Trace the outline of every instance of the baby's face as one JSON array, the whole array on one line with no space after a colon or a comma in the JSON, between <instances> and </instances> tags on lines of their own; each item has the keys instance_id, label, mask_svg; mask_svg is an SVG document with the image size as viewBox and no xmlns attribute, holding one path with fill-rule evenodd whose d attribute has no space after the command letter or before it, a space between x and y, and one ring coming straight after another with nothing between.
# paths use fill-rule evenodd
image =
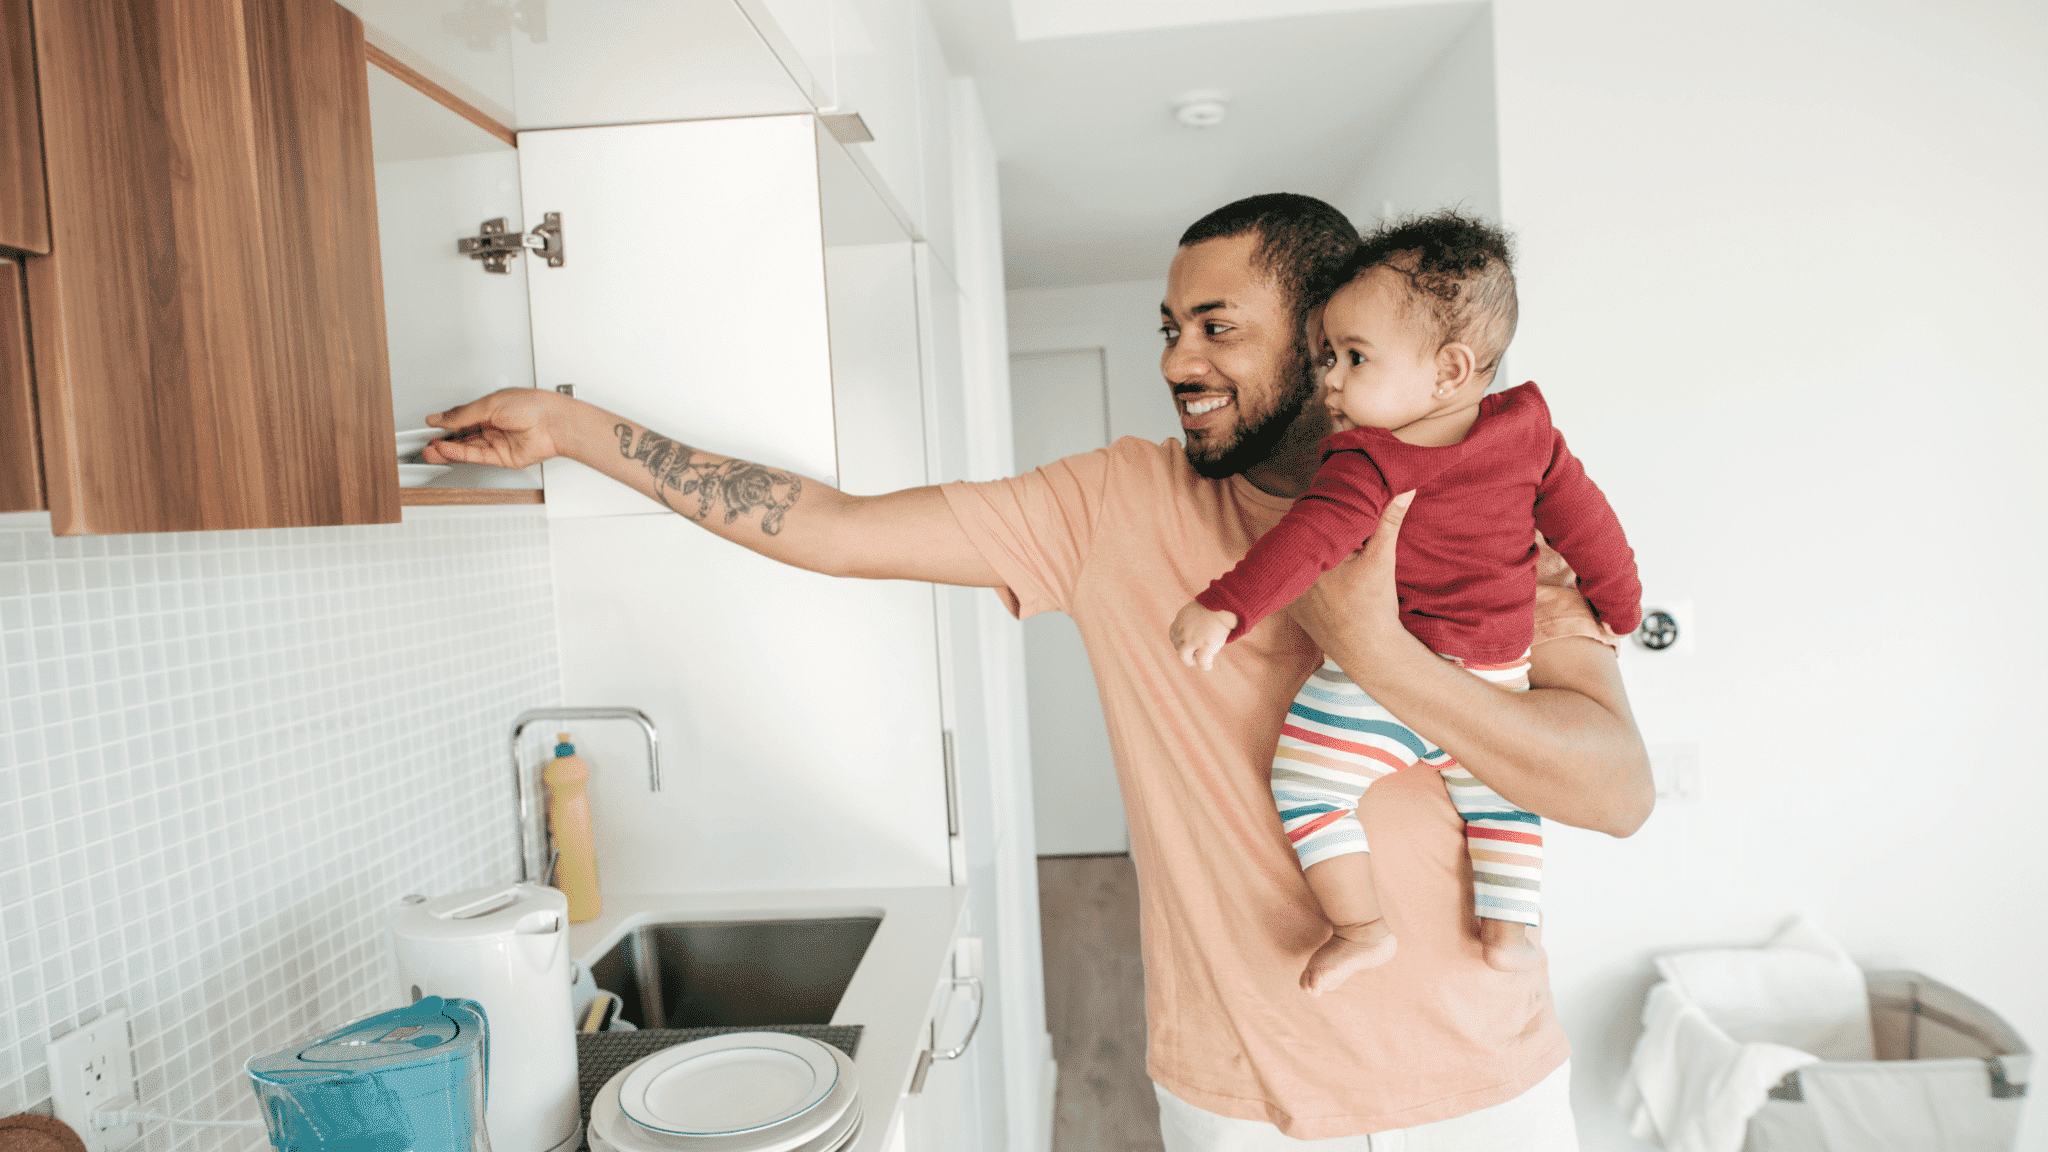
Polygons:
<instances>
[{"instance_id":1,"label":"baby's face","mask_svg":"<svg viewBox=\"0 0 2048 1152\"><path fill-rule=\"evenodd\" d=\"M1432 414L1445 398L1435 394L1439 382L1436 341L1410 309L1406 277L1390 269L1376 268L1342 288L1331 298L1323 313L1326 401L1340 430L1355 427L1397 429Z\"/></svg>"}]
</instances>

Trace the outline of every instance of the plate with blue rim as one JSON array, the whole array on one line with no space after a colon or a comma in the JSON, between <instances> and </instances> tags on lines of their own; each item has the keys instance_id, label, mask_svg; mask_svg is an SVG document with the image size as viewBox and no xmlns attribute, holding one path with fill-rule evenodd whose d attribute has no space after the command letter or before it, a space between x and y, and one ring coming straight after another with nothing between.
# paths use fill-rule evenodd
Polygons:
<instances>
[{"instance_id":1,"label":"plate with blue rim","mask_svg":"<svg viewBox=\"0 0 2048 1152\"><path fill-rule=\"evenodd\" d=\"M701 1152L774 1152L802 1147L841 1120L854 1101L853 1062L835 1048L814 1039L777 1032L741 1032L708 1037L669 1048L639 1060L615 1077L618 1115L640 1133L656 1138L659 1145Z\"/></svg>"}]
</instances>

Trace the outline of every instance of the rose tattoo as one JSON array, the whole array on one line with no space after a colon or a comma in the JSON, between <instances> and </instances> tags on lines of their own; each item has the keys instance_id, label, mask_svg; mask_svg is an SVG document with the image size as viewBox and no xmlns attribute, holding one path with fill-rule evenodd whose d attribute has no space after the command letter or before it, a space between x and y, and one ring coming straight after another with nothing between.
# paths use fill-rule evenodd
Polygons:
<instances>
[{"instance_id":1,"label":"rose tattoo","mask_svg":"<svg viewBox=\"0 0 2048 1152\"><path fill-rule=\"evenodd\" d=\"M762 510L761 530L772 536L780 532L785 514L801 497L802 479L796 475L738 459L710 460L689 446L649 430L635 436L633 426L622 423L615 427L622 457L640 462L653 477L657 497L672 510L699 523L711 515L715 504L724 506L723 522L728 524L757 509ZM679 496L694 497L691 508L680 507L667 494L672 491Z\"/></svg>"}]
</instances>

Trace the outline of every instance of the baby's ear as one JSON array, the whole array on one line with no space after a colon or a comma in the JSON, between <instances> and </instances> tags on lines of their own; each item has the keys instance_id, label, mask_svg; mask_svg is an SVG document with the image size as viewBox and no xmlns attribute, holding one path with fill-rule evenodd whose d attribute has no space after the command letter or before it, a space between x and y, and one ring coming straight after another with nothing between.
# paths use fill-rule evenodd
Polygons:
<instances>
[{"instance_id":1,"label":"baby's ear","mask_svg":"<svg viewBox=\"0 0 2048 1152\"><path fill-rule=\"evenodd\" d=\"M1438 379L1437 390L1440 395L1447 395L1459 389L1472 380L1477 371L1477 360L1473 348L1460 340L1446 343L1439 348L1436 358Z\"/></svg>"}]
</instances>

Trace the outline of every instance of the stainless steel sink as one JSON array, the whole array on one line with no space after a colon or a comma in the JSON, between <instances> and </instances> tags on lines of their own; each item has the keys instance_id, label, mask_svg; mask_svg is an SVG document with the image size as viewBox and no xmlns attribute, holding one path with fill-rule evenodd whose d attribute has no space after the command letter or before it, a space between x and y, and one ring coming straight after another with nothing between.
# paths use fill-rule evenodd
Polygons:
<instances>
[{"instance_id":1,"label":"stainless steel sink","mask_svg":"<svg viewBox=\"0 0 2048 1152\"><path fill-rule=\"evenodd\" d=\"M591 967L598 986L619 994L624 1002L620 1016L644 1028L828 1023L881 921L877 916L839 918L666 922L634 928Z\"/></svg>"}]
</instances>

